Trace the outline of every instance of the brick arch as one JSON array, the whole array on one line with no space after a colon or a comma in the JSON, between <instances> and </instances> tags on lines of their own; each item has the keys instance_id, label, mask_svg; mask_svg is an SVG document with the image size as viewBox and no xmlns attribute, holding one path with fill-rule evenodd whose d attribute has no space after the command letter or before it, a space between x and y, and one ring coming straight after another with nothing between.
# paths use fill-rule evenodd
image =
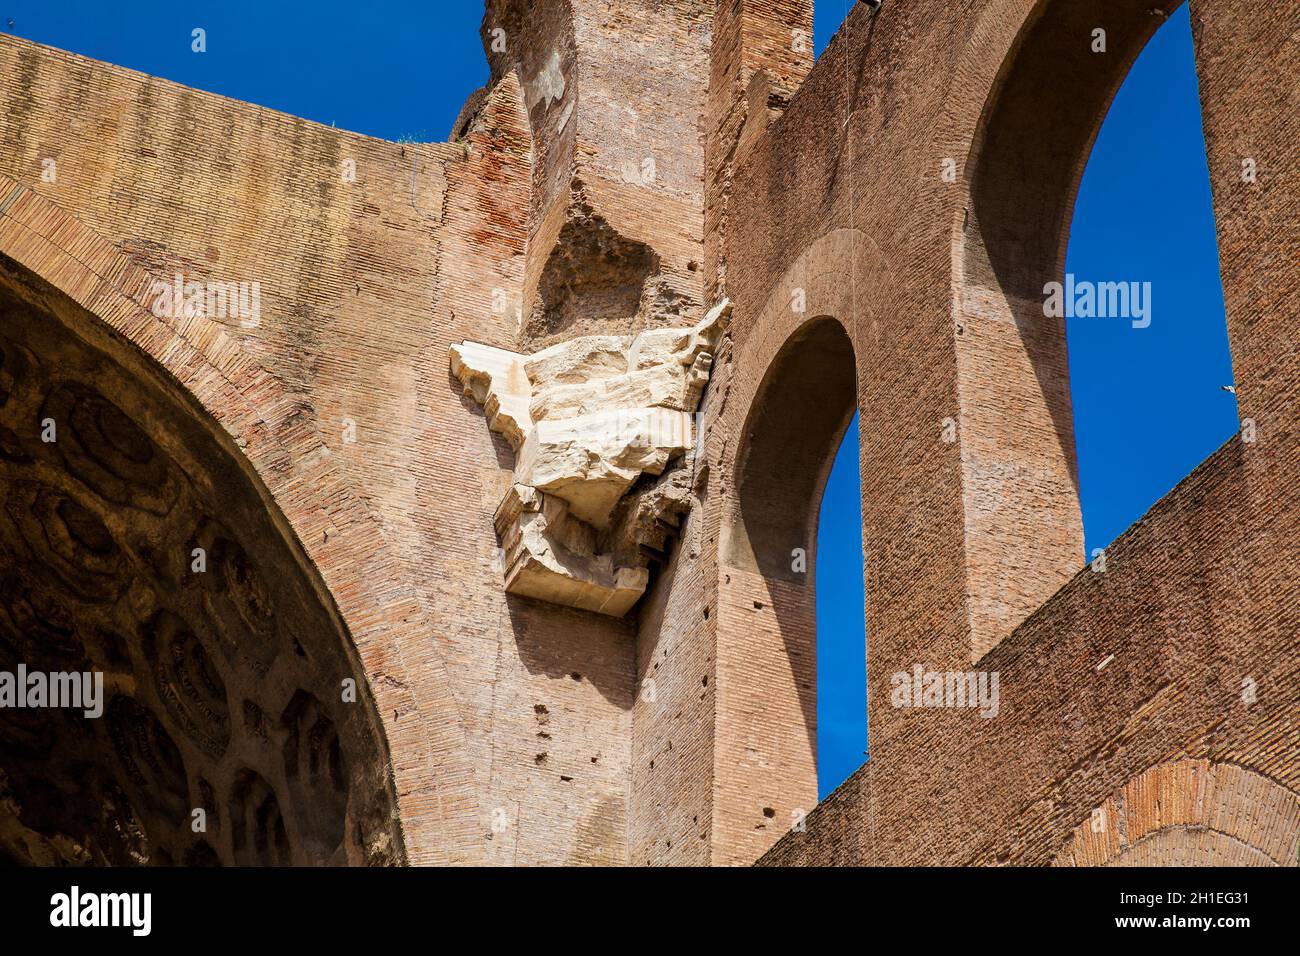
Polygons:
<instances>
[{"instance_id":1,"label":"brick arch","mask_svg":"<svg viewBox=\"0 0 1300 956\"><path fill-rule=\"evenodd\" d=\"M718 576L718 734L715 767L719 780L713 815L727 862L750 863L790 826L793 814L816 804L816 610L814 585L818 502L846 427L870 386L860 362L860 337L883 334L870 305L894 279L874 243L854 229L836 229L811 242L775 285L762 311L737 334L723 412L722 433L739 437L721 458L722 492ZM805 551L807 572L794 570L792 550ZM797 289L802 291L802 312L791 306Z\"/></svg>"},{"instance_id":2,"label":"brick arch","mask_svg":"<svg viewBox=\"0 0 1300 956\"><path fill-rule=\"evenodd\" d=\"M1096 136L1115 95L1138 55L1181 0L1115 2L1101 8L1081 0L994 0L973 27L950 84L952 94L942 136L960 167L960 201L953 204L951 230L952 319L958 366L970 586L969 615L976 660L1076 573L1084 556L1064 319L1043 316L1043 284L1062 278L1074 200ZM1092 29L1105 28L1107 53L1091 52ZM1007 429L1007 409L1015 409L1016 428Z\"/></svg>"},{"instance_id":3,"label":"brick arch","mask_svg":"<svg viewBox=\"0 0 1300 956\"><path fill-rule=\"evenodd\" d=\"M472 861L478 828L471 770L464 753L462 725L442 663L430 653L408 662L403 638L415 633L433 643L425 615L405 584L376 523L330 463L328 450L304 424L304 410L277 379L242 352L236 339L217 323L156 318L146 306L155 277L98 234L54 204L6 177L0 177L0 253L102 322L101 334L132 346L222 428L212 431L234 460L246 461L271 503L267 510L289 540L300 547L350 634L380 722L388 757L405 852L398 857L414 864ZM433 672L432 690L416 695L412 688L424 681Z\"/></svg>"},{"instance_id":4,"label":"brick arch","mask_svg":"<svg viewBox=\"0 0 1300 956\"><path fill-rule=\"evenodd\" d=\"M741 497L747 455L751 454L754 434L778 413L798 413L799 408L761 408L762 401L787 360L798 353L795 346L810 339L827 340L832 323L846 340L856 366L856 341L861 324L871 335L877 324L869 309L854 302L871 302L875 285L884 269L883 260L872 243L855 230L837 229L815 240L793 263L777 283L757 319L745 326L747 333L737 339L727 401L728 433L742 436L739 444L722 463L730 478L721 546L724 565L772 574L776 571L771 555L757 554L746 530ZM855 376L846 417L831 412L830 419L844 418L820 430L827 441L811 440L811 444L826 444L806 475L799 475L818 496L861 390L862 375ZM800 298L798 310L792 300Z\"/></svg>"},{"instance_id":5,"label":"brick arch","mask_svg":"<svg viewBox=\"0 0 1300 956\"><path fill-rule=\"evenodd\" d=\"M838 317L822 314L809 318L793 330L771 361L752 400L737 449L722 554L726 567L760 574L765 580L811 584L815 567L817 509L835 454L857 407L855 357L852 340ZM791 550L796 547L805 550L808 561L806 570L793 566Z\"/></svg>"},{"instance_id":6,"label":"brick arch","mask_svg":"<svg viewBox=\"0 0 1300 956\"><path fill-rule=\"evenodd\" d=\"M1197 758L1165 762L1138 774L1106 800L1075 829L1051 864L1057 866L1132 865L1218 865L1297 866L1300 853L1300 796L1260 773L1241 766Z\"/></svg>"},{"instance_id":7,"label":"brick arch","mask_svg":"<svg viewBox=\"0 0 1300 956\"><path fill-rule=\"evenodd\" d=\"M1083 0L997 0L986 7L970 36L950 86L986 91L980 110L950 109L948 133L960 158L965 202L954 211L955 281L990 284L1005 296L1041 300L1041 286L1063 269L1074 201L1094 142L1116 93L1149 40L1185 0L1121 0L1101 10ZM1093 53L1089 46L1092 28L1106 29L1107 53Z\"/></svg>"}]
</instances>

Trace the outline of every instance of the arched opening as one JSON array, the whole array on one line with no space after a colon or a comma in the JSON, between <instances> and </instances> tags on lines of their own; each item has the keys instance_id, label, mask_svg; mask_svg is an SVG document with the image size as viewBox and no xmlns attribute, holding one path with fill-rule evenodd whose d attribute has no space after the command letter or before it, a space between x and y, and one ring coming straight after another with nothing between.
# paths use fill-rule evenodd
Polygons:
<instances>
[{"instance_id":1,"label":"arched opening","mask_svg":"<svg viewBox=\"0 0 1300 956\"><path fill-rule=\"evenodd\" d=\"M1118 370L1161 338L1150 330L1157 322L1173 323L1174 296L1168 296L1161 317L1151 318L1153 264L1166 255L1165 276L1187 268L1178 255L1148 247L1140 260L1130 249L1119 257L1067 261L1067 244L1081 180L1109 107L1140 53L1179 3L1116 3L1099 10L1095 4L1065 0L1037 4L1006 55L974 135L965 171L969 192L954 228L954 314L962 411L959 426L964 472L972 658L977 660L1077 572L1085 560L1075 422L1094 423L1116 411L1114 392L1133 395ZM1074 397L1089 400L1082 408L1072 405L1072 362L1066 340L1080 323L1091 323L1107 344L1092 351L1111 396L1094 388L1074 389ZM1113 533L1128 527L1173 481L1127 512ZM1164 156L1139 158L1147 180L1165 176ZM1151 114L1167 107L1147 95L1143 111ZM1110 456L1092 465L1125 473ZM1106 426L1133 430L1132 414ZM1075 282L1074 271L1091 273L1089 288ZM1113 253L1118 232L1112 220L1107 241ZM1155 218L1169 215L1169 207L1148 212ZM1180 463L1180 478L1196 461ZM1203 168L1203 142L1196 155Z\"/></svg>"},{"instance_id":2,"label":"arched opening","mask_svg":"<svg viewBox=\"0 0 1300 956\"><path fill-rule=\"evenodd\" d=\"M1074 204L1064 272L1080 283L1131 280L1151 283L1150 325L1083 317L1066 319L1069 367L1087 554L1105 547L1238 429L1236 395L1226 390L1233 378L1188 7L1185 3L1158 29L1137 58L1109 108L1092 149Z\"/></svg>"},{"instance_id":3,"label":"arched opening","mask_svg":"<svg viewBox=\"0 0 1300 956\"><path fill-rule=\"evenodd\" d=\"M824 490L857 404L857 375L853 345L844 327L835 318L821 317L806 321L785 341L769 365L749 409L736 464L736 486L723 536L725 605L746 616L756 659L773 679L756 683L764 695L762 737L780 740L784 759L768 753L764 760L784 770L784 779L772 783L790 795L789 800L814 798L818 792L818 628L817 599L824 562L819 551L819 519ZM858 674L864 675L865 634L842 625L854 615L847 609L831 635L837 643L857 646ZM860 539L861 522L858 498L849 503L841 493L835 501L836 520L850 526ZM838 560L826 573L832 581L856 574L859 613L861 611L861 556L852 570ZM851 594L830 593L836 603L852 600ZM786 802L787 806L810 809L810 802ZM856 653L850 648L840 661L852 659Z\"/></svg>"},{"instance_id":4,"label":"arched opening","mask_svg":"<svg viewBox=\"0 0 1300 956\"><path fill-rule=\"evenodd\" d=\"M867 734L865 607L861 500L859 418L855 413L842 438L821 497L816 543L817 661L817 737L819 798L824 799L865 761L868 743Z\"/></svg>"},{"instance_id":5,"label":"arched opening","mask_svg":"<svg viewBox=\"0 0 1300 956\"><path fill-rule=\"evenodd\" d=\"M852 344L843 326L835 319L823 317L806 322L787 340L767 371L745 425L745 442L737 457L737 509L728 557L733 566L757 570L767 578L803 584L812 579L818 504L837 448L856 408L856 375ZM809 559L806 569L795 552L801 549Z\"/></svg>"},{"instance_id":6,"label":"arched opening","mask_svg":"<svg viewBox=\"0 0 1300 956\"><path fill-rule=\"evenodd\" d=\"M386 742L349 635L320 580L249 465L205 412L155 365L62 292L11 259L0 257L0 696L0 820L0 859L25 864L350 864L400 862L404 857Z\"/></svg>"}]
</instances>

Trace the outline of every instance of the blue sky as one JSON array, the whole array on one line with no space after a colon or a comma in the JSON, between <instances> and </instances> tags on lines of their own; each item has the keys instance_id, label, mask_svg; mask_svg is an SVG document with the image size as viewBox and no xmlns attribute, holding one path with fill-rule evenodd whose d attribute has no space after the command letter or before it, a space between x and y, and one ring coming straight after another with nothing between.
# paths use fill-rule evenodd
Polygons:
<instances>
[{"instance_id":1,"label":"blue sky","mask_svg":"<svg viewBox=\"0 0 1300 956\"><path fill-rule=\"evenodd\" d=\"M339 2L335 0L221 0L217 2L186 2L182 0L129 0L123 5L94 0L9 0L0 11L0 27L18 36L348 130L388 139L444 140L466 97L486 81L488 72L478 33L484 7L481 0ZM193 28L206 30L206 53L196 54L190 48Z\"/></svg>"},{"instance_id":2,"label":"blue sky","mask_svg":"<svg viewBox=\"0 0 1300 956\"><path fill-rule=\"evenodd\" d=\"M1104 547L1233 433L1237 426L1235 399L1219 387L1232 381L1186 5L1155 36L1124 83L1098 138L1078 195L1066 267L1080 279L1152 281L1153 313L1151 328L1135 330L1123 323L1077 321L1067 325L1086 548ZM81 0L11 0L0 14L0 27L22 37L350 130L390 139L443 140L465 99L488 75L477 33L483 7L479 0L450 0L441 3L231 0L198 3L134 0L126 6ZM863 599L856 422L836 460L822 503L818 569L819 736L820 790L827 794L861 763L866 748ZM852 0L824 0L816 5L815 44L821 51L841 21ZM206 30L206 53L191 52L192 29Z\"/></svg>"}]
</instances>

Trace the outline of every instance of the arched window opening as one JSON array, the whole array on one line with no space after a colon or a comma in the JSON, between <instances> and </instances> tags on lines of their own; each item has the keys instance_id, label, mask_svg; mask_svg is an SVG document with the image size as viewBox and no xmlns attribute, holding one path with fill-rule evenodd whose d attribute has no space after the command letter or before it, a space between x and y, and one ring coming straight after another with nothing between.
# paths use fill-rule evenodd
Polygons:
<instances>
[{"instance_id":1,"label":"arched window opening","mask_svg":"<svg viewBox=\"0 0 1300 956\"><path fill-rule=\"evenodd\" d=\"M972 660L983 655L1229 437L1238 427L1188 9L1185 3L1165 17L1159 9L1136 6L1108 12L1100 44L1095 37L1100 15L1090 4L1056 2L1029 20L990 96L966 167L971 198L958 231L962 312L956 317L963 409L961 427L971 501L966 517L970 536ZM833 751L849 760L858 747L830 739L831 716L832 656L842 650L828 636L827 623L863 606L856 598L836 599L822 577L818 587L821 783ZM1066 291L1093 287L1093 313L1046 316L1047 283L1055 281ZM833 1L815 7L815 47L821 52L843 21L844 9ZM833 486L823 507L822 528L839 526ZM853 559L828 554L828 541L819 541L822 571ZM1112 289L1123 315L1097 314Z\"/></svg>"},{"instance_id":2,"label":"arched window opening","mask_svg":"<svg viewBox=\"0 0 1300 956\"><path fill-rule=\"evenodd\" d=\"M764 754L769 765L783 768L782 784L795 794L827 793L862 761L862 744L854 744L856 759L837 745L829 750L830 776L818 773L819 721L824 715L834 739L849 738L841 698L863 693L865 646L861 625L862 583L860 496L857 490L857 438L843 441L857 406L857 373L852 342L839 320L823 317L804 322L787 340L772 361L751 405L736 466L737 488L722 540L729 594L722 600L746 615L746 666L756 684L764 686L763 720L783 742L781 751ZM828 656L826 672L835 672L830 710L819 707L819 596L832 603L833 623L826 625L836 648ZM841 464L829 501L824 496L839 448ZM819 516L835 526L826 534L819 534ZM819 553L823 540L833 544L829 558ZM804 732L788 735L779 729L801 726Z\"/></svg>"},{"instance_id":3,"label":"arched window opening","mask_svg":"<svg viewBox=\"0 0 1300 956\"><path fill-rule=\"evenodd\" d=\"M1187 416L1180 404L1192 388L1222 398L1221 383L1196 384L1195 364L1172 357L1187 350L1204 358L1219 348L1227 366L1221 303L1187 13L1125 4L1107 10L1104 28L1090 3L1042 3L1028 20L1000 69L974 135L965 171L969 200L954 211L956 328L973 661L980 658L1077 573L1086 559L1136 519L1226 436L1215 416ZM1217 311L1218 337L1207 341L1186 321L1191 306ZM1081 488L1078 449L1090 456L1084 478L1110 477L1099 489ZM1078 198L1081 242L1066 258ZM1117 121L1102 124L1123 86ZM1145 476L1131 458L1161 462ZM1192 268L1205 274L1213 288L1190 282ZM1095 146L1101 160L1080 188ZM1092 196L1109 204L1103 212L1091 213ZM1104 441L1124 429L1133 441ZM1169 44L1181 44L1181 55L1169 56ZM1076 421L1084 434L1076 445Z\"/></svg>"},{"instance_id":4,"label":"arched window opening","mask_svg":"<svg viewBox=\"0 0 1300 956\"><path fill-rule=\"evenodd\" d=\"M865 761L867 746L865 610L861 524L861 489L858 420L856 413L841 441L822 495L817 530L817 713L818 795L823 800Z\"/></svg>"},{"instance_id":5,"label":"arched window opening","mask_svg":"<svg viewBox=\"0 0 1300 956\"><path fill-rule=\"evenodd\" d=\"M1077 288L1123 281L1143 292L1142 314L1131 319L1078 316L1066 319L1070 377L1087 554L1105 547L1238 429L1230 355L1188 8L1185 4L1159 28L1138 57L1112 103L1095 142L1076 197L1064 270Z\"/></svg>"}]
</instances>

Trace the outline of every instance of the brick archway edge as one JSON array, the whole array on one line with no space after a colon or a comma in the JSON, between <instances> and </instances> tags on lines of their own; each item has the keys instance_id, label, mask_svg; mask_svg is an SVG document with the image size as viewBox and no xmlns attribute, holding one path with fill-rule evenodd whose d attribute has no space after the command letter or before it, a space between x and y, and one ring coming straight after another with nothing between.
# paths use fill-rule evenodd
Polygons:
<instances>
[{"instance_id":1,"label":"brick archway edge","mask_svg":"<svg viewBox=\"0 0 1300 956\"><path fill-rule=\"evenodd\" d=\"M375 520L331 466L328 451L316 434L299 424L300 408L279 380L242 352L238 339L217 322L200 319L159 319L144 304L157 277L131 260L119 248L57 206L9 178L0 176L0 252L59 290L160 366L168 378L219 424L258 477L332 597L352 637L379 714L389 752L407 858L411 864L463 863L475 860L476 811L472 770L465 756L464 733L447 674L435 654L429 620L405 582ZM412 659L396 635L427 634L419 645L431 650ZM412 691L417 667L429 691L417 698Z\"/></svg>"}]
</instances>

